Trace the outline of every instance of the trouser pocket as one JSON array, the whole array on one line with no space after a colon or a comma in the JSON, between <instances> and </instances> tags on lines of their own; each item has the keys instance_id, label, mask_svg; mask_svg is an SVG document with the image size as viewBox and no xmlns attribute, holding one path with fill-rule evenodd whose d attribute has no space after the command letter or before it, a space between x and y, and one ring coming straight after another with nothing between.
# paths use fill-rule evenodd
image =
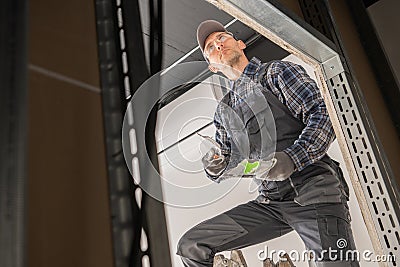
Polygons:
<instances>
[{"instance_id":1,"label":"trouser pocket","mask_svg":"<svg viewBox=\"0 0 400 267\"><path fill-rule=\"evenodd\" d=\"M351 227L351 219L347 204L337 204L328 209L317 206L317 220L322 250L316 259L318 261L359 261L359 257L356 250Z\"/></svg>"}]
</instances>

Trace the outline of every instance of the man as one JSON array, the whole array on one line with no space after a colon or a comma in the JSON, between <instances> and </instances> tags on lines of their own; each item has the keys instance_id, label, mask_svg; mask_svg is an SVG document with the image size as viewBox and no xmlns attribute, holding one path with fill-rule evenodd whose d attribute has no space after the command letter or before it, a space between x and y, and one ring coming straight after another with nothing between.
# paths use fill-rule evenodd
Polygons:
<instances>
[{"instance_id":1,"label":"man","mask_svg":"<svg viewBox=\"0 0 400 267\"><path fill-rule=\"evenodd\" d=\"M198 224L183 235L179 242L177 254L180 255L185 266L212 266L214 253L241 248L270 240L294 230L299 234L307 249L313 252L318 266L359 266L358 261L344 258L347 250L354 250L355 246L350 225L350 217L347 204L348 198L348 188L338 164L327 156L326 152L330 144L334 139L334 134L324 101L315 82L309 77L301 66L289 62L277 61L262 64L256 57L249 61L243 51L246 47L244 42L236 39L217 21L208 20L200 24L197 30L198 42L212 72L221 72L233 82L232 90L220 101L215 114L216 140L220 146L211 150L203 159L204 168L208 177L217 182L221 181L224 174L236 166L243 158L243 148L235 135L241 133L232 130L234 122L227 113L240 118L250 144L246 156L254 160L262 160L269 155L263 152L261 133L267 125L260 123L268 117L268 110L272 112L276 129L276 164L267 174L263 174L263 180L259 186L259 195L257 199L240 205L217 216ZM269 109L261 109L256 99L261 99L268 103Z\"/></svg>"}]
</instances>

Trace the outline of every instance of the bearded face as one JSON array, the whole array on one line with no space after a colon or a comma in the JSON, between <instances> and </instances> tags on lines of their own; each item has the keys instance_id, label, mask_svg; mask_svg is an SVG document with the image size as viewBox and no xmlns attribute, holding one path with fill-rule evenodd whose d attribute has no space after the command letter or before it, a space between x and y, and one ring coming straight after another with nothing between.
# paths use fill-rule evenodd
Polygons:
<instances>
[{"instance_id":1,"label":"bearded face","mask_svg":"<svg viewBox=\"0 0 400 267\"><path fill-rule=\"evenodd\" d=\"M243 42L235 39L231 34L224 32L216 32L211 34L207 38L205 42L205 53L210 62L216 64L226 65L231 67L237 64L240 60L242 56L244 56L243 50L246 46Z\"/></svg>"}]
</instances>

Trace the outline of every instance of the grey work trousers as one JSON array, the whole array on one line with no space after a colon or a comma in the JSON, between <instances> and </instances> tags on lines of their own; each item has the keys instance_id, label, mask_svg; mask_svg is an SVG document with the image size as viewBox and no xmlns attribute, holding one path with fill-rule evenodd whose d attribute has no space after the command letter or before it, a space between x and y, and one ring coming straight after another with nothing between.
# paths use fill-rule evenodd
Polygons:
<instances>
[{"instance_id":1,"label":"grey work trousers","mask_svg":"<svg viewBox=\"0 0 400 267\"><path fill-rule=\"evenodd\" d=\"M284 235L294 230L299 234L307 249L315 252L318 260L317 266L360 266L356 260L347 261L342 257L342 262L339 255L346 255L346 250L356 250L350 224L351 220L347 203L321 203L301 206L293 201L271 201L267 203L259 203L255 201L249 201L197 225L185 233L181 238L178 244L177 252L186 267L209 267L213 265L213 256L219 252L242 248L270 240ZM337 245L339 239L344 239L347 244L343 249ZM323 253L323 250L337 252L336 254ZM286 248L275 248L278 250Z\"/></svg>"}]
</instances>

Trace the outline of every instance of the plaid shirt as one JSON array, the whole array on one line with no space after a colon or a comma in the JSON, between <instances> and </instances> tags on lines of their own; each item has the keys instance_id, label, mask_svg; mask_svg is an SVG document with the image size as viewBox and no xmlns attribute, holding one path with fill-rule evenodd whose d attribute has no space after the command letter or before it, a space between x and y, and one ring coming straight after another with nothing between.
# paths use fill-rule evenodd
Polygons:
<instances>
[{"instance_id":1,"label":"plaid shirt","mask_svg":"<svg viewBox=\"0 0 400 267\"><path fill-rule=\"evenodd\" d=\"M245 98L251 87L238 85L243 83L243 81L249 78L253 80L260 80L264 90L270 90L283 104L287 106L293 116L305 123L305 127L297 140L289 147L283 151L291 157L298 171L299 171L323 157L335 137L333 129L324 101L314 80L312 80L301 66L293 63L282 61L273 61L265 72L259 73L262 66L261 60L253 58L246 67L240 77L233 84L232 89L229 93L229 99L228 104L233 107L239 103L240 99ZM221 122L221 105L219 105L215 113L214 120L214 124L216 128L216 140L220 145L223 154L229 157L231 145L229 136Z\"/></svg>"}]
</instances>

